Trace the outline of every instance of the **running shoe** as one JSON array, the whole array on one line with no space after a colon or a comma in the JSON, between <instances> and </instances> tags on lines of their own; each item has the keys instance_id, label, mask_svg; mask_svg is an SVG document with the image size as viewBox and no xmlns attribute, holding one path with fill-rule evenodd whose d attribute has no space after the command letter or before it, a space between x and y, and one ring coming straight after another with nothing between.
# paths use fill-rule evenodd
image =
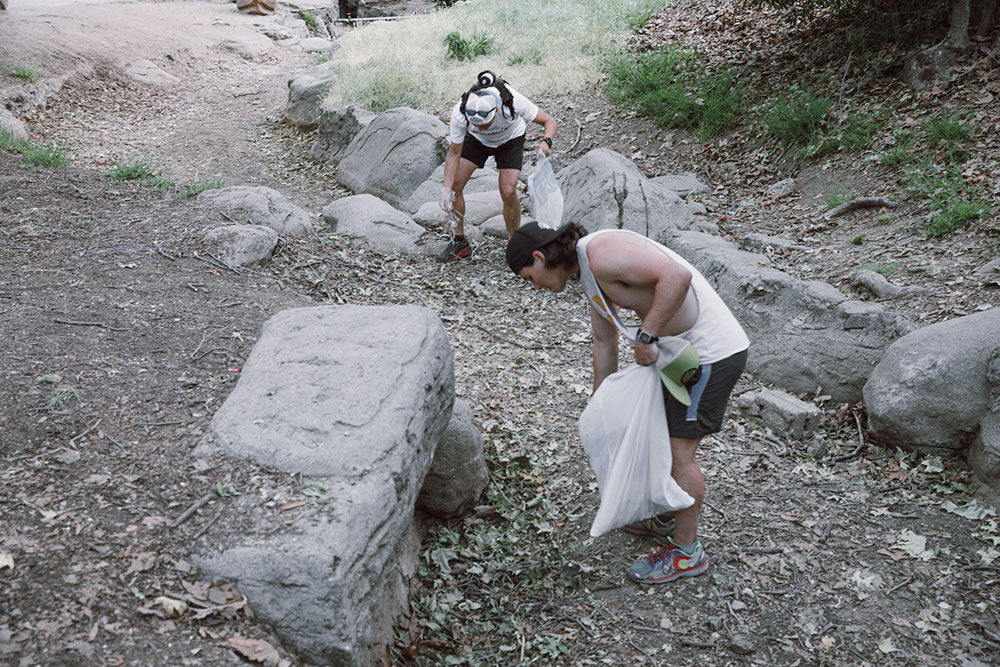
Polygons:
<instances>
[{"instance_id":1,"label":"running shoe","mask_svg":"<svg viewBox=\"0 0 1000 667\"><path fill-rule=\"evenodd\" d=\"M438 261L446 263L468 258L472 255L472 249L468 242L467 238L463 237L461 239L453 238L444 249L437 257Z\"/></svg>"},{"instance_id":2,"label":"running shoe","mask_svg":"<svg viewBox=\"0 0 1000 667\"><path fill-rule=\"evenodd\" d=\"M626 532L636 535L651 537L662 543L667 542L668 538L672 537L674 532L675 522L674 517L670 515L661 515L631 523L622 528Z\"/></svg>"},{"instance_id":3,"label":"running shoe","mask_svg":"<svg viewBox=\"0 0 1000 667\"><path fill-rule=\"evenodd\" d=\"M700 543L696 543L695 551L690 555L684 553L681 549L671 542L670 541L653 551L651 555L639 560L630 567L628 575L633 581L646 584L656 584L665 583L681 577L688 577L700 575L708 569L709 561Z\"/></svg>"}]
</instances>

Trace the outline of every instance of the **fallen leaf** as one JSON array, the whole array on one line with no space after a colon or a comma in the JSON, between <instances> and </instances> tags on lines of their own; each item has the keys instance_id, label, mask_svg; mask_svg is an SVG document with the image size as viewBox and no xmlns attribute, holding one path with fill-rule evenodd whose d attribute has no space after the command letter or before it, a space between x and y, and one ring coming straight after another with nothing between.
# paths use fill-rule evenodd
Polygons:
<instances>
[{"instance_id":1,"label":"fallen leaf","mask_svg":"<svg viewBox=\"0 0 1000 667\"><path fill-rule=\"evenodd\" d=\"M0 552L0 569L8 568L13 570L15 566L13 555L5 552Z\"/></svg>"},{"instance_id":2,"label":"fallen leaf","mask_svg":"<svg viewBox=\"0 0 1000 667\"><path fill-rule=\"evenodd\" d=\"M168 616L182 616L186 611L188 606L186 602L167 597L168 596L160 596L154 599L154 603L160 604Z\"/></svg>"},{"instance_id":3,"label":"fallen leaf","mask_svg":"<svg viewBox=\"0 0 1000 667\"><path fill-rule=\"evenodd\" d=\"M223 645L234 650L249 660L261 663L269 667L273 667L277 665L280 659L278 652L273 646L264 640L244 638L238 635L234 635L227 640Z\"/></svg>"},{"instance_id":4,"label":"fallen leaf","mask_svg":"<svg viewBox=\"0 0 1000 667\"><path fill-rule=\"evenodd\" d=\"M659 626L666 630L671 630L673 626L671 619L665 615L660 619Z\"/></svg>"},{"instance_id":5,"label":"fallen leaf","mask_svg":"<svg viewBox=\"0 0 1000 667\"><path fill-rule=\"evenodd\" d=\"M146 571L154 567L156 563L156 554L152 552L142 552L135 556L126 573L137 573Z\"/></svg>"},{"instance_id":6,"label":"fallen leaf","mask_svg":"<svg viewBox=\"0 0 1000 667\"><path fill-rule=\"evenodd\" d=\"M894 645L891 638L887 637L881 639L877 644L878 648L882 653L889 654L898 650Z\"/></svg>"}]
</instances>

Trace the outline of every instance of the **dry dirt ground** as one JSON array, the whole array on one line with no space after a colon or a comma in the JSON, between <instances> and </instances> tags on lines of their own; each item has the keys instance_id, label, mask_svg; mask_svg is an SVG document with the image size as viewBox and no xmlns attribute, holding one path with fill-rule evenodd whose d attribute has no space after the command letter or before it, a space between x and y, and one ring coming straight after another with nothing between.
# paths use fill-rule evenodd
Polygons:
<instances>
[{"instance_id":1,"label":"dry dirt ground","mask_svg":"<svg viewBox=\"0 0 1000 667\"><path fill-rule=\"evenodd\" d=\"M203 581L186 560L191 552L244 533L260 512L278 522L310 501L302 479L240 463L191 457L214 412L231 390L264 320L284 308L315 303L417 303L439 312L454 346L457 393L470 401L481 424L494 483L477 515L447 527L450 535L537 520L536 542L547 546L509 562L509 575L486 584L463 566L446 576L432 569L415 582L414 613L387 658L398 664L437 664L466 655L477 664L995 664L998 656L996 526L948 513L947 502L962 505L967 477L959 460L945 470L858 440L864 413L856 406L829 406L821 431L830 453L819 460L804 455L808 443L777 437L734 414L723 432L703 445L709 492L702 537L713 563L709 576L644 590L626 582L622 569L651 545L623 534L587 538L598 496L574 429L590 385L588 319L576 288L557 296L532 292L506 272L500 242L487 239L470 262L445 266L355 249L334 235L287 241L267 268L233 271L199 252L198 231L215 222L180 186L217 179L273 186L313 213L343 193L329 168L307 160L311 140L281 123L287 74L312 62L309 56L284 49L255 64L212 48L219 40L251 30L228 2L177 2L75 5L19 0L0 18L0 65L19 58L52 75L89 61L94 68L71 78L46 108L24 119L33 137L67 146L72 166L60 169L27 168L16 153L0 154L0 342L4 377L0 423L0 664L233 664L247 656L297 663L228 583ZM761 197L762 188L796 168L656 128L596 97L541 100L560 120L564 163L599 145L633 157L651 175L692 169L716 190L706 201L710 216L734 239L751 230L787 234L813 250L772 259L784 268L844 285L844 272L880 251L902 266L932 265L938 272L903 272L905 280L933 286L932 295L890 305L930 322L998 303L998 291L966 279L996 249L996 226L937 243L891 238L873 249L849 243L861 216L808 232L824 209L816 199L828 183L883 185L879 174L857 169L808 167L798 192L778 202ZM478 635L470 631L485 612L456 611L430 641L422 641L421 620L431 618L429 589L452 586L484 609L496 604L514 621ZM179 183L164 190L106 176L115 160L148 157ZM123 78L117 65L137 56L150 58L182 83L155 88ZM160 597L187 602L187 614L169 617ZM906 208L892 212L895 228L916 229ZM747 375L736 391L760 386Z\"/></svg>"}]
</instances>

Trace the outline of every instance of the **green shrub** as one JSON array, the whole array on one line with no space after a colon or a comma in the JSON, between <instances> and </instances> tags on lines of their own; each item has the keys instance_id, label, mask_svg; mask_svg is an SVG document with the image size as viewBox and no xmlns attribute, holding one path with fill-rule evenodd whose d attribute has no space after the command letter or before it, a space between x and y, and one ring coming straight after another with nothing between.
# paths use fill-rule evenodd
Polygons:
<instances>
[{"instance_id":1,"label":"green shrub","mask_svg":"<svg viewBox=\"0 0 1000 667\"><path fill-rule=\"evenodd\" d=\"M470 61L488 54L494 49L494 39L487 34L475 32L469 39L462 38L458 31L454 31L445 36L444 42L448 58L457 61Z\"/></svg>"},{"instance_id":2,"label":"green shrub","mask_svg":"<svg viewBox=\"0 0 1000 667\"><path fill-rule=\"evenodd\" d=\"M828 116L832 103L825 98L815 97L809 93L800 93L795 95L781 98L765 113L763 120L768 134L786 146L803 146L809 144L820 129L823 122Z\"/></svg>"},{"instance_id":3,"label":"green shrub","mask_svg":"<svg viewBox=\"0 0 1000 667\"><path fill-rule=\"evenodd\" d=\"M316 14L312 11L308 10L298 10L296 13L306 25L307 29L314 35L318 34L318 26Z\"/></svg>"},{"instance_id":4,"label":"green shrub","mask_svg":"<svg viewBox=\"0 0 1000 667\"><path fill-rule=\"evenodd\" d=\"M609 74L609 81L606 89L609 99L616 104L629 103L637 104L641 113L660 126L690 130L703 137L713 136L736 125L738 114L742 106L742 92L729 69L711 73L696 63L696 54L670 47L639 56L621 55L608 60L606 67Z\"/></svg>"},{"instance_id":5,"label":"green shrub","mask_svg":"<svg viewBox=\"0 0 1000 667\"><path fill-rule=\"evenodd\" d=\"M12 76L25 80L31 83L37 83L41 76L34 70L30 68L22 66L16 66L7 70L7 73Z\"/></svg>"}]
</instances>

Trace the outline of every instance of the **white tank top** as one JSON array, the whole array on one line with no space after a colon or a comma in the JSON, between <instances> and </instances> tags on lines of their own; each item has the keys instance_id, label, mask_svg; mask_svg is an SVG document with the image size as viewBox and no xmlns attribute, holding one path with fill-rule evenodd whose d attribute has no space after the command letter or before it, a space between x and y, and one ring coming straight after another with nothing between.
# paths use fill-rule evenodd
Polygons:
<instances>
[{"instance_id":1,"label":"white tank top","mask_svg":"<svg viewBox=\"0 0 1000 667\"><path fill-rule=\"evenodd\" d=\"M626 230L605 229L591 233L578 240L576 248L580 267L581 281L591 307L614 324L627 337L634 339L636 327L626 327L615 315L614 311L606 304L610 302L600 289L590 269L586 249L589 242L594 238L604 233L630 234L646 241L651 249L656 249L691 272L691 282L698 304L698 316L694 325L688 330L677 335L692 344L698 352L700 364L711 364L747 349L750 342L744 330L718 294L696 268L672 250L640 234Z\"/></svg>"}]
</instances>

